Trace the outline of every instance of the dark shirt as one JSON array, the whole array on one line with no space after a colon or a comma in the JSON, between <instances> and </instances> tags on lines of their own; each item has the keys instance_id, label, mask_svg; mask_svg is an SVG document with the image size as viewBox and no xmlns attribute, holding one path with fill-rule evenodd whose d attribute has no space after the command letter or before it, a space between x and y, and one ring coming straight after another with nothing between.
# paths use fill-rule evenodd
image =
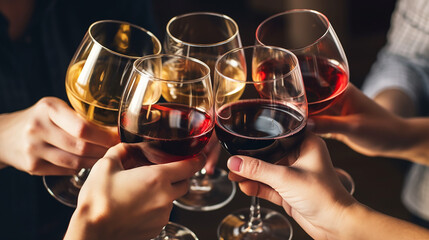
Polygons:
<instances>
[{"instance_id":1,"label":"dark shirt","mask_svg":"<svg viewBox=\"0 0 429 240\"><path fill-rule=\"evenodd\" d=\"M107 19L121 20L130 22L145 28L156 34L158 33L152 20L151 1L145 0L85 0L64 1L60 0L36 0L36 6L30 23L22 37L14 41L10 40L7 33L8 22L0 13L0 113L12 112L30 107L43 97L48 96L55 96L67 101L65 90L65 75L68 65L90 24L98 20ZM74 209L63 205L55 200L44 187L40 176L33 176L10 167L0 170L0 239L23 239L27 240L38 239L61 239L65 232L70 218Z\"/></svg>"}]
</instances>

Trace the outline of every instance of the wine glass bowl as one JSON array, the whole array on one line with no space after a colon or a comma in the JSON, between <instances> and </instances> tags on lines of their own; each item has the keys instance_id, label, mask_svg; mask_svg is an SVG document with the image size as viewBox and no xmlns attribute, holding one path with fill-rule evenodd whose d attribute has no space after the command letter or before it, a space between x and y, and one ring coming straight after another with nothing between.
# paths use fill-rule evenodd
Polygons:
<instances>
[{"instance_id":1,"label":"wine glass bowl","mask_svg":"<svg viewBox=\"0 0 429 240\"><path fill-rule=\"evenodd\" d=\"M185 160L199 155L209 141L214 129L213 93L211 83L209 67L200 60L184 56L163 54L142 57L134 62L133 69L121 99L119 119L119 129L121 141L130 144L137 144L142 150L139 154L139 161L131 162L127 159L122 163L126 169L149 164L160 164L168 162ZM156 239L197 239L189 229L170 222Z\"/></svg>"},{"instance_id":2,"label":"wine glass bowl","mask_svg":"<svg viewBox=\"0 0 429 240\"><path fill-rule=\"evenodd\" d=\"M299 146L304 137L307 119L307 103L304 86L298 60L293 53L283 48L260 45L234 49L221 56L216 63L214 85L215 93L216 133L223 147L232 155L243 155L257 158L272 163L291 164L286 162L288 154ZM224 218L218 228L218 239L290 239L292 235L292 229L288 219L281 214L269 209L260 209L258 198L252 196L252 204L250 209L244 209L233 213ZM229 97L230 90L227 86L232 86L242 89L240 95L233 98ZM245 73L239 76L231 73L231 67Z\"/></svg>"},{"instance_id":3,"label":"wine glass bowl","mask_svg":"<svg viewBox=\"0 0 429 240\"><path fill-rule=\"evenodd\" d=\"M294 53L298 58L305 85L309 112L309 116L318 114L329 108L332 104L338 100L347 87L349 80L349 69L347 59L344 51L334 29L326 16L316 11L307 9L296 9L277 14L270 17L263 21L258 27L256 33L256 40L258 44L277 46L288 49Z\"/></svg>"},{"instance_id":4,"label":"wine glass bowl","mask_svg":"<svg viewBox=\"0 0 429 240\"><path fill-rule=\"evenodd\" d=\"M314 10L304 9L296 9L277 14L270 17L263 21L258 27L256 31L256 43L263 45L270 45L282 47L290 50L297 56L303 77L308 105L308 116L321 115L341 115L341 111L336 108L331 108L331 106L340 101L349 83L349 71L348 62L345 53L332 25L326 16L321 13ZM344 170L336 168L336 173L343 184L352 195L354 191L354 182L351 176Z\"/></svg>"},{"instance_id":5,"label":"wine glass bowl","mask_svg":"<svg viewBox=\"0 0 429 240\"><path fill-rule=\"evenodd\" d=\"M127 82L134 61L140 57L149 54L157 54L161 52L161 43L152 33L141 27L123 21L103 20L94 23L90 26L69 65L66 75L65 85L70 104L76 112L87 120L111 131L117 132L119 105L122 93ZM44 176L43 181L45 186L51 195L64 204L71 207L76 207L78 193L91 169L81 169L77 175L71 176Z\"/></svg>"},{"instance_id":6,"label":"wine glass bowl","mask_svg":"<svg viewBox=\"0 0 429 240\"><path fill-rule=\"evenodd\" d=\"M193 12L173 17L167 24L165 38L163 44L164 51L168 54L172 54L186 56L196 58L207 64L210 69L211 78L213 79L214 68L217 58L221 55L230 50L241 46L241 41L238 26L234 20L228 16L222 14L210 12ZM214 173L210 174L204 169L196 173L192 179L189 191L185 196L176 200L175 205L188 210L199 211L209 211L219 209L231 201L235 194L236 190L236 185L228 179L226 171L220 168L215 168ZM232 98L237 98L243 90L233 85L228 85L228 96ZM235 68L230 68L232 74L243 75L243 71L238 70ZM180 95L180 91L174 89L169 89Z\"/></svg>"}]
</instances>

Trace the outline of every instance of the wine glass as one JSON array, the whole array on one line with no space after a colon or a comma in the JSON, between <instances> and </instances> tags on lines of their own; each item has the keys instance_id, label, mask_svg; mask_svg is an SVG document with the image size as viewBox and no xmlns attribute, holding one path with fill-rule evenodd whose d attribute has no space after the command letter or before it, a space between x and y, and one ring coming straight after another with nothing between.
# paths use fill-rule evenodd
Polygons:
<instances>
[{"instance_id":1,"label":"wine glass","mask_svg":"<svg viewBox=\"0 0 429 240\"><path fill-rule=\"evenodd\" d=\"M215 93L216 133L223 147L232 155L244 155L254 157L268 162L275 163L287 157L287 153L299 146L304 137L307 118L307 103L303 81L298 61L295 55L288 50L276 47L258 45L235 49L220 57L216 64L214 84ZM250 208L237 211L224 218L218 228L218 239L292 239L292 229L288 220L281 214L269 209L260 208L258 198L252 196L252 204ZM243 85L243 91L239 98L231 98L228 94L228 88L230 84ZM237 67L246 74L241 76L233 75Z\"/></svg>"},{"instance_id":2,"label":"wine glass","mask_svg":"<svg viewBox=\"0 0 429 240\"><path fill-rule=\"evenodd\" d=\"M219 56L232 49L241 47L241 43L238 26L234 20L226 15L209 12L194 12L174 17L169 21L166 27L166 36L163 45L165 53L194 57L204 62L210 67L212 80L216 60ZM215 168L214 174L209 174L203 169L197 173L192 180L189 192L183 197L175 201L175 204L187 210L202 211L207 211L219 209L231 201L235 195L236 189L236 185L228 179L226 171L220 168ZM242 85L230 85L227 92L233 97L239 97ZM238 75L245 74L239 70L234 73Z\"/></svg>"},{"instance_id":3,"label":"wine glass","mask_svg":"<svg viewBox=\"0 0 429 240\"><path fill-rule=\"evenodd\" d=\"M183 160L195 156L200 153L209 141L214 128L213 95L210 77L210 70L208 66L199 60L184 56L159 54L147 56L135 61L128 85L125 90L121 101L119 127L121 142L139 144L144 151L141 162L123 162L124 168L130 168L145 165L148 161L155 164ZM157 239L188 239L192 234L189 229L177 227L173 229L168 224ZM164 231L168 229L176 231Z\"/></svg>"},{"instance_id":4,"label":"wine glass","mask_svg":"<svg viewBox=\"0 0 429 240\"><path fill-rule=\"evenodd\" d=\"M326 16L314 10L304 9L296 9L274 15L263 21L258 27L256 31L256 40L257 44L276 46L282 47L290 50L297 56L303 76L308 104L308 112L309 116L325 114L339 114L328 110L341 97L348 85L349 81L349 69L347 59L345 53L333 27ZM341 169L336 168L336 172L343 184L352 195L354 189L354 182L348 173Z\"/></svg>"},{"instance_id":5,"label":"wine glass","mask_svg":"<svg viewBox=\"0 0 429 240\"><path fill-rule=\"evenodd\" d=\"M160 53L161 49L161 43L152 33L141 27L126 22L110 20L103 20L94 23L90 26L68 67L65 83L67 95L72 106L81 116L101 127L117 132L117 124L120 99L134 61L141 56ZM71 176L44 176L43 181L49 193L62 203L71 207L76 207L78 193L91 169L81 169L77 175Z\"/></svg>"}]
</instances>

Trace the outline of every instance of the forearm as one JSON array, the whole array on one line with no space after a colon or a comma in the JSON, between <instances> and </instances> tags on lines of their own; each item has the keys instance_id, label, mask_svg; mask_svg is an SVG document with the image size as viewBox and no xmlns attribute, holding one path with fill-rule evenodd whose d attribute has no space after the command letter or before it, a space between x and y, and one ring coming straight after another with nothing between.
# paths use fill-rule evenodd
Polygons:
<instances>
[{"instance_id":1,"label":"forearm","mask_svg":"<svg viewBox=\"0 0 429 240\"><path fill-rule=\"evenodd\" d=\"M11 134L9 130L12 128L12 124L17 123L14 119L14 114L4 113L5 114L0 114L0 153L1 151L0 158L0 169L4 168L10 165L9 161L11 158L13 153L13 149L10 149L9 145L7 145L14 141L13 140L13 136L9 135Z\"/></svg>"},{"instance_id":2,"label":"forearm","mask_svg":"<svg viewBox=\"0 0 429 240\"><path fill-rule=\"evenodd\" d=\"M401 240L429 239L429 230L422 228L418 226L402 220L388 216L373 210L361 204L357 203L347 208L345 211L343 218L342 225L333 236L332 239L364 240L372 240L387 239L394 240L396 239Z\"/></svg>"},{"instance_id":3,"label":"forearm","mask_svg":"<svg viewBox=\"0 0 429 240\"><path fill-rule=\"evenodd\" d=\"M411 118L409 119L405 119L406 128L403 130L405 135L405 139L409 139L408 148L405 148L401 155L402 158L406 159L419 164L429 165L429 118Z\"/></svg>"}]
</instances>

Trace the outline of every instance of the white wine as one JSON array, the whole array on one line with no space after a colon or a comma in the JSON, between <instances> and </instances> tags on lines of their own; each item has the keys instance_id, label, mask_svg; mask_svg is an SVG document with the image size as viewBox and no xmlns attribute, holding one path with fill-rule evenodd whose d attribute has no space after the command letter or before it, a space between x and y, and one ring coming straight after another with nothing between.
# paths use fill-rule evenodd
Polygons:
<instances>
[{"instance_id":1,"label":"white wine","mask_svg":"<svg viewBox=\"0 0 429 240\"><path fill-rule=\"evenodd\" d=\"M101 68L91 68L92 74L84 74L91 77L91 79L82 79L81 75L86 61L80 61L69 67L66 78L66 91L70 102L74 110L90 121L99 125L106 126L117 126L119 105L120 99L120 94L115 94L119 91L115 90L119 88L119 80L117 86L107 86L102 82L106 82L106 70ZM110 77L114 77L111 74Z\"/></svg>"},{"instance_id":2,"label":"white wine","mask_svg":"<svg viewBox=\"0 0 429 240\"><path fill-rule=\"evenodd\" d=\"M172 63L168 63L163 65L161 76L162 79L171 80L177 80L177 83L162 83L162 96L169 102L183 103L187 104L192 101L192 106L203 107L211 106L211 104L207 98L208 90L211 86L207 86L212 83L208 81L199 82L194 84L180 84L180 80L185 79L193 79L202 75L195 66L195 71L188 71L185 73L180 70L184 67ZM222 91L217 94L218 99L221 98L229 102L235 101L239 99L244 90L246 75L242 68L229 66L224 72L226 72L228 77L233 79L242 80L244 82L236 81L219 81L218 91ZM215 59L208 60L205 58L206 62L211 69L212 75L215 61ZM189 69L194 69L193 67L189 65L185 67ZM188 64L196 64L190 62Z\"/></svg>"}]
</instances>

